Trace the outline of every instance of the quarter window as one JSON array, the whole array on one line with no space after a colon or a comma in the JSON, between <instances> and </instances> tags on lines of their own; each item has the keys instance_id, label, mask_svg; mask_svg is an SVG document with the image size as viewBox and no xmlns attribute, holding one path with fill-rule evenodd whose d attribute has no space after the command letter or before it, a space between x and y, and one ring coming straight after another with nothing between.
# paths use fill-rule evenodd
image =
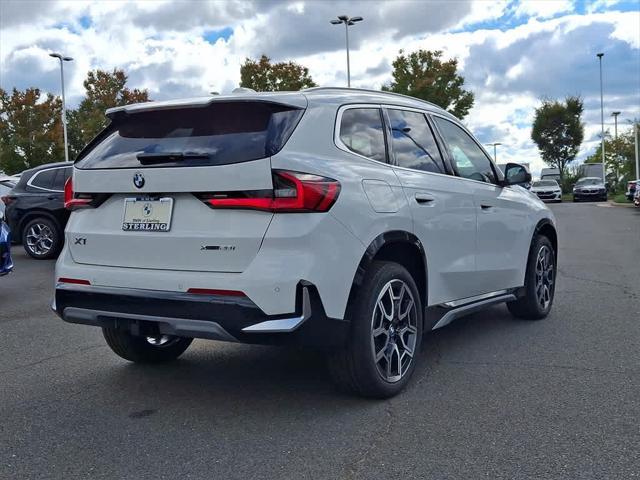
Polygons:
<instances>
[{"instance_id":1,"label":"quarter window","mask_svg":"<svg viewBox=\"0 0 640 480\"><path fill-rule=\"evenodd\" d=\"M445 173L442 158L433 134L423 113L398 110L389 110L388 114L391 123L393 155L398 166L430 172Z\"/></svg>"},{"instance_id":2,"label":"quarter window","mask_svg":"<svg viewBox=\"0 0 640 480\"><path fill-rule=\"evenodd\" d=\"M56 169L56 175L53 181L52 189L60 191L64 191L64 185L66 181L71 175L72 170L70 166L66 168L60 168Z\"/></svg>"},{"instance_id":3,"label":"quarter window","mask_svg":"<svg viewBox=\"0 0 640 480\"><path fill-rule=\"evenodd\" d=\"M461 177L489 183L497 183L494 171L491 162L482 150L472 138L463 129L451 122L440 117L433 117L448 147L458 171Z\"/></svg>"},{"instance_id":4,"label":"quarter window","mask_svg":"<svg viewBox=\"0 0 640 480\"><path fill-rule=\"evenodd\" d=\"M52 190L53 188L53 183L57 170L58 169L48 169L46 170L42 170L37 173L30 183L32 187L43 189Z\"/></svg>"},{"instance_id":5,"label":"quarter window","mask_svg":"<svg viewBox=\"0 0 640 480\"><path fill-rule=\"evenodd\" d=\"M380 108L352 108L344 111L342 116L340 128L340 139L345 146L353 152L378 161L386 162L386 152L383 125Z\"/></svg>"}]
</instances>

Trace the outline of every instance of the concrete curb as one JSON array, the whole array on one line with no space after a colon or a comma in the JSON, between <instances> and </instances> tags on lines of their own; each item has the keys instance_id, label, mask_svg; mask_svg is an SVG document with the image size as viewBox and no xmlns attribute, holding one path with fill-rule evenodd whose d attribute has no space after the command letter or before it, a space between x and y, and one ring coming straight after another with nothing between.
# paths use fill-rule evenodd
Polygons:
<instances>
[{"instance_id":1,"label":"concrete curb","mask_svg":"<svg viewBox=\"0 0 640 480\"><path fill-rule=\"evenodd\" d=\"M610 200L607 202L613 206L620 207L635 207L633 203L617 203L611 200Z\"/></svg>"}]
</instances>

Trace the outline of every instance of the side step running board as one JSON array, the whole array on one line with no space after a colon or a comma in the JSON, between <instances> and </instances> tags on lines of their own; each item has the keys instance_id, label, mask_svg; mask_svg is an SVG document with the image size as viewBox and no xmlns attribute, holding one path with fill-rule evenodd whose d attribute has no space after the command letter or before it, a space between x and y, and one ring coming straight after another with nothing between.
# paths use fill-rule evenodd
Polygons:
<instances>
[{"instance_id":1,"label":"side step running board","mask_svg":"<svg viewBox=\"0 0 640 480\"><path fill-rule=\"evenodd\" d=\"M508 293L488 298L475 302L466 304L456 307L447 310L445 314L440 319L433 327L432 330L438 329L447 325L457 318L467 315L476 311L481 310L491 305L516 300L516 296L512 293Z\"/></svg>"}]
</instances>

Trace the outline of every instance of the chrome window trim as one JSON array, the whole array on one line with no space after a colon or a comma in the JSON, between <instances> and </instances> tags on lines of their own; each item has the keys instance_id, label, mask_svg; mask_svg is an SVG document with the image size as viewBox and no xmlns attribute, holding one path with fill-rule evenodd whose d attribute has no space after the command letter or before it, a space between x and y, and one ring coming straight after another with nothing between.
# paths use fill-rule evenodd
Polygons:
<instances>
[{"instance_id":1,"label":"chrome window trim","mask_svg":"<svg viewBox=\"0 0 640 480\"><path fill-rule=\"evenodd\" d=\"M44 191L59 193L63 193L65 190L59 190L42 187L35 185L33 185L33 181L42 173L47 171L68 168L73 168L73 164L66 166L50 167L52 168L45 168L37 172L28 180L26 185L32 188Z\"/></svg>"},{"instance_id":2,"label":"chrome window trim","mask_svg":"<svg viewBox=\"0 0 640 480\"><path fill-rule=\"evenodd\" d=\"M386 108L388 105L376 104L347 104L342 106L337 110L336 121L334 127L334 142L337 148L347 153L389 168L400 169L416 173L431 175L443 176L449 178L462 178L445 173L430 172L393 165L388 162L382 162L362 155L352 151L341 141L339 133L343 112L349 109L356 108L363 108L378 109L382 112L382 108ZM421 113L428 113L428 111L406 107L409 110ZM394 105L393 108L405 108L400 106Z\"/></svg>"},{"instance_id":3,"label":"chrome window trim","mask_svg":"<svg viewBox=\"0 0 640 480\"><path fill-rule=\"evenodd\" d=\"M481 144L480 145L471 132L458 121L454 121L447 116L435 111L429 110L390 104L368 103L356 103L352 104L346 104L339 107L336 116L336 120L334 126L334 143L337 148L347 153L380 165L388 167L426 175L435 175L474 183L490 187L502 188L497 184L484 182L459 176L454 174L430 172L393 165L388 162L382 162L369 157L364 156L349 149L340 139L340 127L344 111L355 108L367 108L380 110L384 108L397 109L402 109L439 117L449 121L462 128L481 149L493 166L494 170L498 170L488 154Z\"/></svg>"}]
</instances>

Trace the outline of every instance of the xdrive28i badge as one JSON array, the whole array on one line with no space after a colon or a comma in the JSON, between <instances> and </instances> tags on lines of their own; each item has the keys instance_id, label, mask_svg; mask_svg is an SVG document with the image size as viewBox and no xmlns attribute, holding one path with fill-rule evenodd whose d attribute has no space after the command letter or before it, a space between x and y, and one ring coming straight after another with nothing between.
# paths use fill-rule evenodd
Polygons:
<instances>
[{"instance_id":1,"label":"xdrive28i badge","mask_svg":"<svg viewBox=\"0 0 640 480\"><path fill-rule=\"evenodd\" d=\"M143 174L139 172L136 172L133 177L133 182L136 188L141 188L145 185L145 180Z\"/></svg>"}]
</instances>

